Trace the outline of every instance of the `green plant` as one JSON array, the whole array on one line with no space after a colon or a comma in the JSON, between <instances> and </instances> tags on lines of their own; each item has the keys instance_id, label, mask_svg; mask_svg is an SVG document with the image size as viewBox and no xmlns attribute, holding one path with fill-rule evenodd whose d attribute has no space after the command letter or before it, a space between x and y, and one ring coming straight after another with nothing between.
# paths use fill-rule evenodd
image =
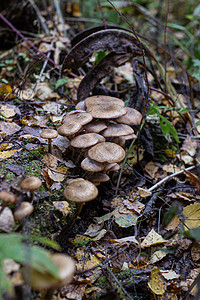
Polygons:
<instances>
[{"instance_id":1,"label":"green plant","mask_svg":"<svg viewBox=\"0 0 200 300\"><path fill-rule=\"evenodd\" d=\"M36 270L43 273L47 272L57 278L58 278L58 270L53 262L50 257L50 253L46 250L45 250L40 247L31 245L27 238L20 234L13 233L11 234L0 234L0 300L4 299L3 298L2 294L5 290L12 296L14 292L12 282L8 277L3 267L3 261L8 258L12 259L23 266L30 266ZM45 242L45 240L42 241Z\"/></svg>"}]
</instances>

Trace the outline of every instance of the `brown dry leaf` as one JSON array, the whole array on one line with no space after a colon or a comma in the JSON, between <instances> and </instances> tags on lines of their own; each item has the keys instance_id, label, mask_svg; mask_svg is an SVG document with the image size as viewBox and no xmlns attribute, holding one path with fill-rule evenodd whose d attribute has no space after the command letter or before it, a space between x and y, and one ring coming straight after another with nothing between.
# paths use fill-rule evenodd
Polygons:
<instances>
[{"instance_id":1,"label":"brown dry leaf","mask_svg":"<svg viewBox=\"0 0 200 300\"><path fill-rule=\"evenodd\" d=\"M57 164L57 158L51 154L50 153L46 153L48 154L45 154L42 160L46 165L48 167L53 169L55 168L56 170Z\"/></svg>"},{"instance_id":2,"label":"brown dry leaf","mask_svg":"<svg viewBox=\"0 0 200 300\"><path fill-rule=\"evenodd\" d=\"M3 160L4 160L11 157L16 153L22 150L22 148L18 149L17 149L2 151L0 151L0 159Z\"/></svg>"},{"instance_id":3,"label":"brown dry leaf","mask_svg":"<svg viewBox=\"0 0 200 300\"><path fill-rule=\"evenodd\" d=\"M191 184L197 186L199 189L200 187L200 181L199 177L190 172L186 170L185 171L185 172L190 181Z\"/></svg>"},{"instance_id":4,"label":"brown dry leaf","mask_svg":"<svg viewBox=\"0 0 200 300\"><path fill-rule=\"evenodd\" d=\"M76 265L77 270L80 271L86 270L91 268L101 263L101 262L95 255L88 253L88 254L87 256L85 252L83 252L82 261L79 260L79 261Z\"/></svg>"},{"instance_id":5,"label":"brown dry leaf","mask_svg":"<svg viewBox=\"0 0 200 300\"><path fill-rule=\"evenodd\" d=\"M196 201L195 197L191 194L189 193L179 192L181 193L175 193L176 198L175 196L175 198L179 199L183 199L183 200L191 202L192 201Z\"/></svg>"},{"instance_id":6,"label":"brown dry leaf","mask_svg":"<svg viewBox=\"0 0 200 300\"><path fill-rule=\"evenodd\" d=\"M161 274L159 269L156 267L154 267L151 272L150 279L148 283L148 285L152 292L157 295L163 295L165 293L167 286Z\"/></svg>"},{"instance_id":7,"label":"brown dry leaf","mask_svg":"<svg viewBox=\"0 0 200 300\"><path fill-rule=\"evenodd\" d=\"M189 205L183 208L183 215L185 219L184 220L184 230L187 231L194 228L200 227L200 203L195 203L190 205Z\"/></svg>"},{"instance_id":8,"label":"brown dry leaf","mask_svg":"<svg viewBox=\"0 0 200 300\"><path fill-rule=\"evenodd\" d=\"M119 243L119 244L128 242L129 243L133 243L138 245L140 243L136 240L135 236L129 236L124 238L118 239L111 239L110 241L112 242Z\"/></svg>"},{"instance_id":9,"label":"brown dry leaf","mask_svg":"<svg viewBox=\"0 0 200 300\"><path fill-rule=\"evenodd\" d=\"M168 241L164 239L163 240L162 236L157 233L156 233L154 229L152 229L145 238L142 242L141 244L141 248L149 247L154 245L166 243Z\"/></svg>"},{"instance_id":10,"label":"brown dry leaf","mask_svg":"<svg viewBox=\"0 0 200 300\"><path fill-rule=\"evenodd\" d=\"M15 224L14 218L12 212L10 208L6 207L5 207L3 211L1 212L0 217L0 229L5 232L10 233L12 231L13 227ZM2 208L2 206L0 206L0 211Z\"/></svg>"},{"instance_id":11,"label":"brown dry leaf","mask_svg":"<svg viewBox=\"0 0 200 300\"><path fill-rule=\"evenodd\" d=\"M0 121L0 134L1 136L5 136L12 135L22 129L21 128L21 127L14 122L8 123L9 122Z\"/></svg>"},{"instance_id":12,"label":"brown dry leaf","mask_svg":"<svg viewBox=\"0 0 200 300\"><path fill-rule=\"evenodd\" d=\"M127 157L127 163L131 166L135 165L138 161L137 160L137 152L136 147L137 146L133 145ZM144 156L143 157L145 150L143 149L139 149L139 161L141 161L142 160Z\"/></svg>"},{"instance_id":13,"label":"brown dry leaf","mask_svg":"<svg viewBox=\"0 0 200 300\"><path fill-rule=\"evenodd\" d=\"M71 209L70 210L69 203L66 201L53 201L53 204L56 210L58 210L62 213L63 217L65 217L69 214Z\"/></svg>"},{"instance_id":14,"label":"brown dry leaf","mask_svg":"<svg viewBox=\"0 0 200 300\"><path fill-rule=\"evenodd\" d=\"M82 300L84 293L85 295L85 290L87 286L87 283L79 283L77 284L70 284L66 286L61 288L61 292L60 293L62 298L61 299L81 300Z\"/></svg>"},{"instance_id":15,"label":"brown dry leaf","mask_svg":"<svg viewBox=\"0 0 200 300\"><path fill-rule=\"evenodd\" d=\"M0 146L0 151L7 150L11 149L14 145L11 143L2 143Z\"/></svg>"},{"instance_id":16,"label":"brown dry leaf","mask_svg":"<svg viewBox=\"0 0 200 300\"><path fill-rule=\"evenodd\" d=\"M169 165L165 165L163 166L163 170L167 172L168 173L174 173L178 172L182 170L182 168L175 166L177 165L170 164Z\"/></svg>"},{"instance_id":17,"label":"brown dry leaf","mask_svg":"<svg viewBox=\"0 0 200 300\"><path fill-rule=\"evenodd\" d=\"M148 174L149 176L150 174L151 178L154 178L157 171L158 171L158 167L156 166L155 162L152 161L148 163L145 165L145 170Z\"/></svg>"},{"instance_id":18,"label":"brown dry leaf","mask_svg":"<svg viewBox=\"0 0 200 300\"><path fill-rule=\"evenodd\" d=\"M187 152L190 156L194 156L195 155L198 144L197 141L192 141L192 139L188 136L184 141L182 146L181 149L185 151L187 151Z\"/></svg>"},{"instance_id":19,"label":"brown dry leaf","mask_svg":"<svg viewBox=\"0 0 200 300\"><path fill-rule=\"evenodd\" d=\"M2 94L2 96L6 98L4 99L12 99L16 97L12 94L12 87L10 85L3 83L1 83L0 86L0 97Z\"/></svg>"},{"instance_id":20,"label":"brown dry leaf","mask_svg":"<svg viewBox=\"0 0 200 300\"><path fill-rule=\"evenodd\" d=\"M97 236L102 228L103 228L104 222L100 223L102 224L90 224L87 230L84 234L85 235L90 236L88 237L93 237Z\"/></svg>"},{"instance_id":21,"label":"brown dry leaf","mask_svg":"<svg viewBox=\"0 0 200 300\"><path fill-rule=\"evenodd\" d=\"M13 89L13 93L14 93L16 97L22 100L30 100L35 96L35 92L31 89L29 88L22 90L18 89L20 88L14 87Z\"/></svg>"},{"instance_id":22,"label":"brown dry leaf","mask_svg":"<svg viewBox=\"0 0 200 300\"><path fill-rule=\"evenodd\" d=\"M194 280L196 279L200 272L200 268L195 269L191 270L190 274L189 275L186 280L180 282L180 286L181 286L183 291L188 291L189 287L193 284ZM191 295L195 296L197 292L197 283L190 292Z\"/></svg>"},{"instance_id":23,"label":"brown dry leaf","mask_svg":"<svg viewBox=\"0 0 200 300\"><path fill-rule=\"evenodd\" d=\"M52 101L50 102L48 102L43 105L43 107L44 111L53 115L60 115L62 114L62 110L61 109L62 105L56 102Z\"/></svg>"},{"instance_id":24,"label":"brown dry leaf","mask_svg":"<svg viewBox=\"0 0 200 300\"><path fill-rule=\"evenodd\" d=\"M122 197L118 197L118 196L114 198L111 202L111 207L114 208L115 208L122 205L123 203L123 198Z\"/></svg>"},{"instance_id":25,"label":"brown dry leaf","mask_svg":"<svg viewBox=\"0 0 200 300\"><path fill-rule=\"evenodd\" d=\"M196 262L200 260L200 242L195 241L192 246L191 251L191 256L193 261Z\"/></svg>"},{"instance_id":26,"label":"brown dry leaf","mask_svg":"<svg viewBox=\"0 0 200 300\"><path fill-rule=\"evenodd\" d=\"M38 83L38 84L35 91L37 98L39 98L41 100L45 100L54 98L59 99L60 97L57 93L53 92L52 88L50 87L48 82L40 82L42 83Z\"/></svg>"},{"instance_id":27,"label":"brown dry leaf","mask_svg":"<svg viewBox=\"0 0 200 300\"><path fill-rule=\"evenodd\" d=\"M194 160L193 157L190 156L186 151L182 151L180 154L180 157L178 154L177 157L183 161L187 166L188 163L188 165L192 164Z\"/></svg>"},{"instance_id":28,"label":"brown dry leaf","mask_svg":"<svg viewBox=\"0 0 200 300\"><path fill-rule=\"evenodd\" d=\"M175 230L180 224L180 218L178 216L174 216L170 222L165 228L167 230Z\"/></svg>"},{"instance_id":29,"label":"brown dry leaf","mask_svg":"<svg viewBox=\"0 0 200 300\"><path fill-rule=\"evenodd\" d=\"M47 126L47 122L49 121L49 117L47 116L40 116L34 115L36 116L32 116L28 115L30 116L25 116L25 117L21 119L21 123L26 126L40 126L42 128L46 128Z\"/></svg>"},{"instance_id":30,"label":"brown dry leaf","mask_svg":"<svg viewBox=\"0 0 200 300\"><path fill-rule=\"evenodd\" d=\"M106 229L101 229L103 230L100 230L98 234L94 237L91 239L94 241L99 241L100 240L106 235L107 231Z\"/></svg>"},{"instance_id":31,"label":"brown dry leaf","mask_svg":"<svg viewBox=\"0 0 200 300\"><path fill-rule=\"evenodd\" d=\"M155 251L152 255L150 259L150 263L152 264L163 259L163 258L167 256L168 253L164 252L166 251L159 250L157 251Z\"/></svg>"},{"instance_id":32,"label":"brown dry leaf","mask_svg":"<svg viewBox=\"0 0 200 300\"><path fill-rule=\"evenodd\" d=\"M152 193L145 189L138 187L138 189L140 197L145 198L152 195Z\"/></svg>"},{"instance_id":33,"label":"brown dry leaf","mask_svg":"<svg viewBox=\"0 0 200 300\"><path fill-rule=\"evenodd\" d=\"M51 171L49 168L47 172L48 174L50 179L51 179L55 182L60 182L64 181L65 177L66 179L68 168L64 168L54 167L52 169L51 167Z\"/></svg>"},{"instance_id":34,"label":"brown dry leaf","mask_svg":"<svg viewBox=\"0 0 200 300\"><path fill-rule=\"evenodd\" d=\"M137 200L133 202L130 201L126 199L125 200L124 198L123 203L127 208L129 210L130 210L139 215L139 214L143 213L142 212L145 207L145 205L144 204ZM129 212L130 214L130 211Z\"/></svg>"}]
</instances>

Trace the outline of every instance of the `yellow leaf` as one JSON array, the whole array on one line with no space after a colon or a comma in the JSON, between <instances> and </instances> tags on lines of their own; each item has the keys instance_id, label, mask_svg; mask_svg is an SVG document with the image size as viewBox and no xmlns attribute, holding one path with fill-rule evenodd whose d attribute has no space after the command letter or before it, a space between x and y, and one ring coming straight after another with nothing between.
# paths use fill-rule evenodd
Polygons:
<instances>
[{"instance_id":1,"label":"yellow leaf","mask_svg":"<svg viewBox=\"0 0 200 300\"><path fill-rule=\"evenodd\" d=\"M150 247L150 246L160 244L165 243L168 241L164 239L163 240L162 236L157 233L156 233L154 229L152 229L145 238L141 244L141 248Z\"/></svg>"},{"instance_id":2,"label":"yellow leaf","mask_svg":"<svg viewBox=\"0 0 200 300\"><path fill-rule=\"evenodd\" d=\"M176 156L176 152L174 150L170 149L165 149L164 151L167 157L171 158L175 158Z\"/></svg>"},{"instance_id":3,"label":"yellow leaf","mask_svg":"<svg viewBox=\"0 0 200 300\"><path fill-rule=\"evenodd\" d=\"M6 118L10 118L15 116L15 110L12 108L7 107L9 106L3 105L2 105L0 109L0 112L2 116Z\"/></svg>"},{"instance_id":4,"label":"yellow leaf","mask_svg":"<svg viewBox=\"0 0 200 300\"><path fill-rule=\"evenodd\" d=\"M4 160L5 159L12 157L15 153L21 151L22 149L21 147L20 149L16 149L3 151L0 152L0 159Z\"/></svg>"},{"instance_id":5,"label":"yellow leaf","mask_svg":"<svg viewBox=\"0 0 200 300\"><path fill-rule=\"evenodd\" d=\"M150 259L150 263L152 264L158 261L162 260L162 258L164 258L167 254L167 253L161 250L157 250L159 251L155 251L152 255Z\"/></svg>"},{"instance_id":6,"label":"yellow leaf","mask_svg":"<svg viewBox=\"0 0 200 300\"><path fill-rule=\"evenodd\" d=\"M62 168L56 167L58 168L54 168L50 170L49 168L48 171L47 170L49 176L52 180L56 182L60 182L64 181L64 180L66 177L67 172L68 168Z\"/></svg>"},{"instance_id":7,"label":"yellow leaf","mask_svg":"<svg viewBox=\"0 0 200 300\"><path fill-rule=\"evenodd\" d=\"M57 167L57 158L51 154L50 153L46 153L48 154L45 154L42 160L46 165L48 167L53 169Z\"/></svg>"},{"instance_id":8,"label":"yellow leaf","mask_svg":"<svg viewBox=\"0 0 200 300\"><path fill-rule=\"evenodd\" d=\"M54 201L53 203L54 207L62 213L63 217L66 217L69 213L71 209L70 210L69 203L66 201Z\"/></svg>"},{"instance_id":9,"label":"yellow leaf","mask_svg":"<svg viewBox=\"0 0 200 300\"><path fill-rule=\"evenodd\" d=\"M139 190L140 197L144 198L152 195L152 193L145 189L138 187L138 192Z\"/></svg>"},{"instance_id":10,"label":"yellow leaf","mask_svg":"<svg viewBox=\"0 0 200 300\"><path fill-rule=\"evenodd\" d=\"M7 99L11 99L15 97L13 95L12 92L12 87L10 85L3 83L2 83L0 87L0 95L6 96Z\"/></svg>"},{"instance_id":11,"label":"yellow leaf","mask_svg":"<svg viewBox=\"0 0 200 300\"><path fill-rule=\"evenodd\" d=\"M150 282L149 280L148 285L152 292L157 295L163 295L165 292L167 287L165 282L162 277L160 271L157 267L154 267L151 272L150 278Z\"/></svg>"},{"instance_id":12,"label":"yellow leaf","mask_svg":"<svg viewBox=\"0 0 200 300\"><path fill-rule=\"evenodd\" d=\"M195 203L190 205L189 205L183 208L183 215L185 219L184 222L184 230L187 231L195 228L200 227L200 203Z\"/></svg>"}]
</instances>

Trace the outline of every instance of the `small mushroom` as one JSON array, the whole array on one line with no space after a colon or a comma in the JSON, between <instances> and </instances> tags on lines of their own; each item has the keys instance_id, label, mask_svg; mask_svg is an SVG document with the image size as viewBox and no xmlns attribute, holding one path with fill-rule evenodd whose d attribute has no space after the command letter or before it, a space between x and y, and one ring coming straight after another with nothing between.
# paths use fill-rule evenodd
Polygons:
<instances>
[{"instance_id":1,"label":"small mushroom","mask_svg":"<svg viewBox=\"0 0 200 300\"><path fill-rule=\"evenodd\" d=\"M58 237L58 241L61 241L63 237L67 237L64 235L68 235L77 218L81 212L83 205L87 202L94 200L98 195L98 190L95 185L91 182L90 181L79 178L80 179L75 179L71 181L70 182L67 186L64 191L64 196L68 201L76 203L76 210L66 226L64 226L60 233Z\"/></svg>"},{"instance_id":2,"label":"small mushroom","mask_svg":"<svg viewBox=\"0 0 200 300\"><path fill-rule=\"evenodd\" d=\"M86 157L81 163L81 168L86 171L89 172L99 172L103 170L104 168L104 164L100 163L90 159L91 158Z\"/></svg>"},{"instance_id":3,"label":"small mushroom","mask_svg":"<svg viewBox=\"0 0 200 300\"><path fill-rule=\"evenodd\" d=\"M107 173L112 172L110 171L114 172L118 172L120 169L120 165L117 163L110 163L109 165L108 163L104 169L104 172Z\"/></svg>"},{"instance_id":4,"label":"small mushroom","mask_svg":"<svg viewBox=\"0 0 200 300\"><path fill-rule=\"evenodd\" d=\"M86 133L86 134L79 135L72 139L70 145L75 148L87 148L92 146L98 143L98 139L94 134L90 133Z\"/></svg>"},{"instance_id":5,"label":"small mushroom","mask_svg":"<svg viewBox=\"0 0 200 300\"><path fill-rule=\"evenodd\" d=\"M96 174L92 174L89 179L93 182L93 184L97 186L98 185L103 182L106 182L110 180L110 178L107 174L103 173L94 173Z\"/></svg>"},{"instance_id":6,"label":"small mushroom","mask_svg":"<svg viewBox=\"0 0 200 300\"><path fill-rule=\"evenodd\" d=\"M128 135L133 134L134 132L132 128L130 126L122 124L110 124L102 133L103 136L106 137L116 137Z\"/></svg>"},{"instance_id":7,"label":"small mushroom","mask_svg":"<svg viewBox=\"0 0 200 300\"><path fill-rule=\"evenodd\" d=\"M83 128L85 131L89 133L89 132L94 133L98 133L107 128L107 124L106 126L105 122L101 121L95 121L97 122L92 122L88 124L86 124Z\"/></svg>"},{"instance_id":8,"label":"small mushroom","mask_svg":"<svg viewBox=\"0 0 200 300\"><path fill-rule=\"evenodd\" d=\"M33 200L34 191L40 188L42 184L42 182L39 178L35 176L30 176L32 177L28 177L24 179L21 183L21 188L30 192L31 196L31 200Z\"/></svg>"},{"instance_id":9,"label":"small mushroom","mask_svg":"<svg viewBox=\"0 0 200 300\"><path fill-rule=\"evenodd\" d=\"M117 118L126 114L126 110L125 108L121 106L116 104L109 103L107 104L99 104L90 106L87 108L87 112L89 112L94 118L103 119L112 119Z\"/></svg>"},{"instance_id":10,"label":"small mushroom","mask_svg":"<svg viewBox=\"0 0 200 300\"><path fill-rule=\"evenodd\" d=\"M5 207L7 207L8 203L14 203L16 202L16 198L14 194L10 192L3 190L1 191L0 192L0 200L3 201L0 211L0 215L2 213Z\"/></svg>"},{"instance_id":11,"label":"small mushroom","mask_svg":"<svg viewBox=\"0 0 200 300\"><path fill-rule=\"evenodd\" d=\"M33 212L33 208L34 209L32 204L28 202L25 201L21 203L18 209L14 212L14 216L15 220L21 221L22 220L27 216L28 216Z\"/></svg>"},{"instance_id":12,"label":"small mushroom","mask_svg":"<svg viewBox=\"0 0 200 300\"><path fill-rule=\"evenodd\" d=\"M107 162L108 163L113 163L122 161L125 157L125 153L124 149L120 146L114 143L108 142L103 142L96 145L89 149L88 153L88 157L93 160L103 163Z\"/></svg>"},{"instance_id":13,"label":"small mushroom","mask_svg":"<svg viewBox=\"0 0 200 300\"><path fill-rule=\"evenodd\" d=\"M58 128L58 133L62 136L69 137L69 138L73 136L75 134L81 130L82 126L82 125L77 122L73 122L71 123L65 123Z\"/></svg>"},{"instance_id":14,"label":"small mushroom","mask_svg":"<svg viewBox=\"0 0 200 300\"><path fill-rule=\"evenodd\" d=\"M86 108L84 99L83 101L78 102L75 107L76 110L85 110Z\"/></svg>"},{"instance_id":15,"label":"small mushroom","mask_svg":"<svg viewBox=\"0 0 200 300\"><path fill-rule=\"evenodd\" d=\"M52 293L54 289L59 288L70 283L72 280L75 273L75 263L73 259L69 256L64 254L57 253L50 256L53 262L58 269L58 277L54 277L53 275L49 273L45 270L40 271L33 268L32 268L30 273L30 268L25 268L25 269L23 273L23 277L26 283L27 283L35 290L47 289ZM49 297L51 293L50 292Z\"/></svg>"},{"instance_id":16,"label":"small mushroom","mask_svg":"<svg viewBox=\"0 0 200 300\"><path fill-rule=\"evenodd\" d=\"M76 113L76 111L72 111L74 112L71 112L71 114L69 114L64 118L63 123L66 124L73 123L77 123L81 125L82 126L90 122L93 118L91 114L86 112L80 112Z\"/></svg>"},{"instance_id":17,"label":"small mushroom","mask_svg":"<svg viewBox=\"0 0 200 300\"><path fill-rule=\"evenodd\" d=\"M58 134L58 132L56 130L52 129L45 129L40 133L40 137L44 139L47 139L48 141L48 149L49 153L52 153L52 140L56 138L57 138Z\"/></svg>"}]
</instances>

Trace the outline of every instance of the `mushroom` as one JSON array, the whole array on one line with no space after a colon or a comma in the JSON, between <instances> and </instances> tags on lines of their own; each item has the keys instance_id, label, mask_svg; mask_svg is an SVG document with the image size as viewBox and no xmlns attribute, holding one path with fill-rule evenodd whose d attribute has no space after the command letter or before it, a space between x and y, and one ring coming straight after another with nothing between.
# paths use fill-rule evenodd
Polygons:
<instances>
[{"instance_id":1,"label":"mushroom","mask_svg":"<svg viewBox=\"0 0 200 300\"><path fill-rule=\"evenodd\" d=\"M90 159L91 158L86 157L81 163L81 168L86 171L89 172L99 172L103 170L104 168L104 164L102 163L100 163Z\"/></svg>"},{"instance_id":2,"label":"mushroom","mask_svg":"<svg viewBox=\"0 0 200 300\"><path fill-rule=\"evenodd\" d=\"M94 200L98 195L98 190L95 185L91 182L90 181L80 178L70 181L70 182L67 186L64 191L64 196L67 200L71 202L76 203L76 210L74 213L66 226L64 226L57 238L59 242L60 241L61 241L63 237L67 234L68 235L70 231L69 229L73 226L82 209L85 202L88 202Z\"/></svg>"},{"instance_id":3,"label":"mushroom","mask_svg":"<svg viewBox=\"0 0 200 300\"><path fill-rule=\"evenodd\" d=\"M58 253L54 254L51 254L50 257L57 268L58 270L58 276L56 277L52 274L45 270L37 270L33 267L30 273L30 267L25 269L23 273L23 277L26 283L27 283L35 290L47 289L50 292L48 296L52 295L54 289L59 288L70 283L72 280L75 273L75 263L73 259L69 256L64 254ZM47 298L50 299L50 297Z\"/></svg>"},{"instance_id":4,"label":"mushroom","mask_svg":"<svg viewBox=\"0 0 200 300\"><path fill-rule=\"evenodd\" d=\"M114 143L108 142L103 142L94 146L88 150L88 156L89 158L98 162L105 163L105 162L109 163L113 163L122 161L125 157L125 153L124 149L120 146Z\"/></svg>"},{"instance_id":5,"label":"mushroom","mask_svg":"<svg viewBox=\"0 0 200 300\"><path fill-rule=\"evenodd\" d=\"M130 126L122 124L110 124L102 133L103 136L106 137L117 137L122 136L129 135L134 133L134 131Z\"/></svg>"},{"instance_id":6,"label":"mushroom","mask_svg":"<svg viewBox=\"0 0 200 300\"><path fill-rule=\"evenodd\" d=\"M126 107L125 110L126 108L126 114L120 117L115 119L116 122L130 125L140 125L142 118L142 114L138 111L137 110L130 107Z\"/></svg>"},{"instance_id":7,"label":"mushroom","mask_svg":"<svg viewBox=\"0 0 200 300\"><path fill-rule=\"evenodd\" d=\"M137 137L134 133L132 134L118 137L116 141L119 145L123 147L128 139L129 140L130 140L138 138Z\"/></svg>"},{"instance_id":8,"label":"mushroom","mask_svg":"<svg viewBox=\"0 0 200 300\"><path fill-rule=\"evenodd\" d=\"M126 114L126 109L123 107L117 104L107 103L109 104L99 104L90 106L87 108L87 112L89 112L94 118L103 119L108 119L117 118Z\"/></svg>"},{"instance_id":9,"label":"mushroom","mask_svg":"<svg viewBox=\"0 0 200 300\"><path fill-rule=\"evenodd\" d=\"M32 177L28 177L24 179L21 183L21 185L20 185L22 189L29 191L31 195L31 200L33 200L34 192L36 190L40 188L42 184L42 182L39 178L35 176L30 176Z\"/></svg>"},{"instance_id":10,"label":"mushroom","mask_svg":"<svg viewBox=\"0 0 200 300\"><path fill-rule=\"evenodd\" d=\"M33 208L34 209L32 204L28 202L25 201L21 203L18 209L14 212L14 216L15 220L21 221L22 220L27 216L28 216L33 212Z\"/></svg>"},{"instance_id":11,"label":"mushroom","mask_svg":"<svg viewBox=\"0 0 200 300\"><path fill-rule=\"evenodd\" d=\"M92 174L89 179L95 184L93 185L98 185L102 182L106 182L110 180L110 178L107 174L103 173L94 173L96 174Z\"/></svg>"},{"instance_id":12,"label":"mushroom","mask_svg":"<svg viewBox=\"0 0 200 300\"><path fill-rule=\"evenodd\" d=\"M72 111L74 112L71 112L71 114L69 114L64 118L63 123L65 124L74 123L78 123L82 126L90 122L93 118L91 114L86 112L80 112L76 113L76 111Z\"/></svg>"},{"instance_id":13,"label":"mushroom","mask_svg":"<svg viewBox=\"0 0 200 300\"><path fill-rule=\"evenodd\" d=\"M99 105L116 104L122 107L125 107L125 105L124 101L118 98L104 95L98 95L96 96L92 96L85 99L85 104L87 108L92 106L95 105Z\"/></svg>"},{"instance_id":14,"label":"mushroom","mask_svg":"<svg viewBox=\"0 0 200 300\"><path fill-rule=\"evenodd\" d=\"M40 133L40 137L44 139L47 139L48 141L48 152L51 153L52 153L52 139L53 139L57 138L58 134L58 132L56 130L52 129L45 129Z\"/></svg>"},{"instance_id":15,"label":"mushroom","mask_svg":"<svg viewBox=\"0 0 200 300\"><path fill-rule=\"evenodd\" d=\"M112 171L112 172L116 172L120 170L120 165L117 163L110 163L109 165L108 163L104 169L104 172L108 173Z\"/></svg>"},{"instance_id":16,"label":"mushroom","mask_svg":"<svg viewBox=\"0 0 200 300\"><path fill-rule=\"evenodd\" d=\"M87 133L85 134L79 135L72 139L70 145L75 148L87 148L92 146L98 143L98 138L92 133Z\"/></svg>"},{"instance_id":17,"label":"mushroom","mask_svg":"<svg viewBox=\"0 0 200 300\"><path fill-rule=\"evenodd\" d=\"M77 122L74 122L70 123L65 123L58 128L58 132L61 136L70 137L77 133L77 132L81 130L82 126L82 125Z\"/></svg>"},{"instance_id":18,"label":"mushroom","mask_svg":"<svg viewBox=\"0 0 200 300\"><path fill-rule=\"evenodd\" d=\"M86 132L97 133L98 133L107 128L107 124L106 126L105 122L101 121L96 121L85 125L83 128Z\"/></svg>"},{"instance_id":19,"label":"mushroom","mask_svg":"<svg viewBox=\"0 0 200 300\"><path fill-rule=\"evenodd\" d=\"M85 110L86 108L84 99L83 101L78 102L75 107L76 110Z\"/></svg>"},{"instance_id":20,"label":"mushroom","mask_svg":"<svg viewBox=\"0 0 200 300\"><path fill-rule=\"evenodd\" d=\"M16 198L14 194L10 192L2 190L1 192L0 190L0 200L4 201L3 202L0 210L0 214L2 213L4 209L8 204L9 203L14 203L16 202Z\"/></svg>"}]
</instances>

